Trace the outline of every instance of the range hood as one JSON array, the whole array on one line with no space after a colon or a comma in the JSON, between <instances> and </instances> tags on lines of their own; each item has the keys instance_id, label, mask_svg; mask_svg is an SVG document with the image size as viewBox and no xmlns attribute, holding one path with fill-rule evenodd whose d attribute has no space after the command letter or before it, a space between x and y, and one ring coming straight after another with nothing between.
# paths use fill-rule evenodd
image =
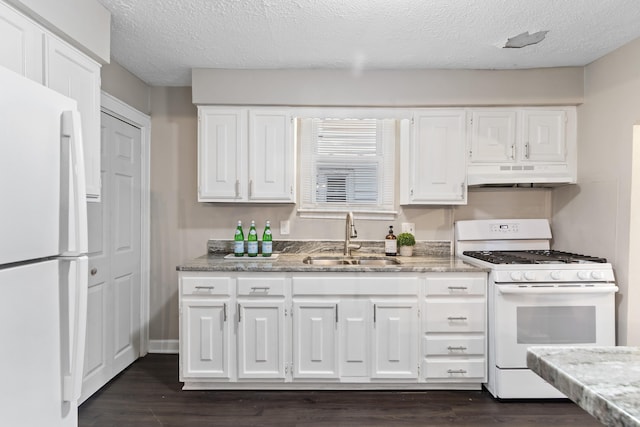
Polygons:
<instances>
[{"instance_id":1,"label":"range hood","mask_svg":"<svg viewBox=\"0 0 640 427\"><path fill-rule=\"evenodd\" d=\"M575 168L572 168L570 164L564 163L547 163L545 164L524 164L502 165L497 164L469 165L467 169L467 181L469 186L520 186L547 187L570 184L575 184L577 180Z\"/></svg>"}]
</instances>

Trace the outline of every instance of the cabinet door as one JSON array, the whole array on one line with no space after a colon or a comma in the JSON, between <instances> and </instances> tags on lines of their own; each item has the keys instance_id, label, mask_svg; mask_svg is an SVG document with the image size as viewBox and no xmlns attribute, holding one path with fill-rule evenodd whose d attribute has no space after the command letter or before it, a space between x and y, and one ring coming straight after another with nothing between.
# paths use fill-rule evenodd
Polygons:
<instances>
[{"instance_id":1,"label":"cabinet door","mask_svg":"<svg viewBox=\"0 0 640 427\"><path fill-rule=\"evenodd\" d=\"M512 162L515 160L516 140L516 111L474 111L472 114L472 122L470 160L473 163L497 163Z\"/></svg>"},{"instance_id":2,"label":"cabinet door","mask_svg":"<svg viewBox=\"0 0 640 427\"><path fill-rule=\"evenodd\" d=\"M525 110L523 113L523 147L522 160L536 162L562 162L566 161L566 142L565 132L566 112L562 111L543 111Z\"/></svg>"},{"instance_id":3,"label":"cabinet door","mask_svg":"<svg viewBox=\"0 0 640 427\"><path fill-rule=\"evenodd\" d=\"M338 378L338 351L337 314L338 300L324 300L322 301L294 302L293 327L293 358L294 378Z\"/></svg>"},{"instance_id":4,"label":"cabinet door","mask_svg":"<svg viewBox=\"0 0 640 427\"><path fill-rule=\"evenodd\" d=\"M372 377L376 378L417 379L418 375L418 339L417 326L418 322L417 309L417 301L395 301L373 300L373 314L374 318L373 327L373 353L374 363Z\"/></svg>"},{"instance_id":5,"label":"cabinet door","mask_svg":"<svg viewBox=\"0 0 640 427\"><path fill-rule=\"evenodd\" d=\"M3 3L0 2L0 65L12 70L41 84L43 83L42 63L43 59L43 41L44 31L38 25Z\"/></svg>"},{"instance_id":6,"label":"cabinet door","mask_svg":"<svg viewBox=\"0 0 640 427\"><path fill-rule=\"evenodd\" d=\"M181 338L180 343L182 347L180 353L183 378L230 378L230 342L231 322L228 314L229 306L229 299L221 300L197 299L199 300L183 300L181 312Z\"/></svg>"},{"instance_id":7,"label":"cabinet door","mask_svg":"<svg viewBox=\"0 0 640 427\"><path fill-rule=\"evenodd\" d=\"M348 377L366 377L370 376L370 356L371 352L370 347L370 325L371 313L370 309L371 305L368 299L348 299L342 298L339 304L338 320L339 326L340 368L340 374L341 378Z\"/></svg>"},{"instance_id":8,"label":"cabinet door","mask_svg":"<svg viewBox=\"0 0 640 427\"><path fill-rule=\"evenodd\" d=\"M100 65L72 47L52 36L46 35L45 82L46 86L77 101L78 108L82 119L82 132L85 163L87 200L100 200L101 188L100 175L101 171L100 160Z\"/></svg>"},{"instance_id":9,"label":"cabinet door","mask_svg":"<svg viewBox=\"0 0 640 427\"><path fill-rule=\"evenodd\" d=\"M238 378L285 378L285 328L284 301L238 301Z\"/></svg>"},{"instance_id":10,"label":"cabinet door","mask_svg":"<svg viewBox=\"0 0 640 427\"><path fill-rule=\"evenodd\" d=\"M247 160L246 155L246 109L224 109L212 107L198 107L198 201L245 201L247 196L246 167Z\"/></svg>"},{"instance_id":11,"label":"cabinet door","mask_svg":"<svg viewBox=\"0 0 640 427\"><path fill-rule=\"evenodd\" d=\"M466 203L466 172L465 145L465 110L455 110L453 111L441 111L423 112L414 116L413 131L409 160L410 173L410 182L409 195L410 203L421 204L461 204Z\"/></svg>"},{"instance_id":12,"label":"cabinet door","mask_svg":"<svg viewBox=\"0 0 640 427\"><path fill-rule=\"evenodd\" d=\"M284 111L260 110L251 110L249 114L249 192L248 199L254 201L261 201L294 202L294 187L295 165L293 139L291 132L291 115Z\"/></svg>"}]
</instances>

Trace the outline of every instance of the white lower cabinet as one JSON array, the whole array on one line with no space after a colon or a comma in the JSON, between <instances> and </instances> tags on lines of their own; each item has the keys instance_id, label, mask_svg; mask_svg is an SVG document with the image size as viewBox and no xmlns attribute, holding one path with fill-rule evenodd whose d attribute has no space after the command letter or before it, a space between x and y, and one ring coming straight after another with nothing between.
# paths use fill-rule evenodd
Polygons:
<instances>
[{"instance_id":1,"label":"white lower cabinet","mask_svg":"<svg viewBox=\"0 0 640 427\"><path fill-rule=\"evenodd\" d=\"M486 356L486 306L486 288L487 278L485 273L460 273L454 274L434 273L426 277L423 292L422 312L423 310L422 324L423 374L425 381L451 383L485 382L487 369Z\"/></svg>"},{"instance_id":2,"label":"white lower cabinet","mask_svg":"<svg viewBox=\"0 0 640 427\"><path fill-rule=\"evenodd\" d=\"M339 366L341 379L350 380L357 380L370 377L372 347L370 329L372 318L372 311L370 302L368 298L344 297L340 300L338 317L339 349Z\"/></svg>"},{"instance_id":3,"label":"white lower cabinet","mask_svg":"<svg viewBox=\"0 0 640 427\"><path fill-rule=\"evenodd\" d=\"M337 326L338 300L324 300L318 301L310 300L296 301L294 298L293 307L293 379L323 378L335 379L339 378L338 363L338 330Z\"/></svg>"},{"instance_id":4,"label":"white lower cabinet","mask_svg":"<svg viewBox=\"0 0 640 427\"><path fill-rule=\"evenodd\" d=\"M418 379L418 352L419 340L416 339L418 330L417 326L418 320L417 298L405 301L374 300L373 343L373 368L372 377L390 379Z\"/></svg>"},{"instance_id":5,"label":"white lower cabinet","mask_svg":"<svg viewBox=\"0 0 640 427\"><path fill-rule=\"evenodd\" d=\"M180 272L180 379L187 389L231 388L374 388L405 387L410 389L479 388L486 377L486 273L322 273L232 273Z\"/></svg>"},{"instance_id":6,"label":"white lower cabinet","mask_svg":"<svg viewBox=\"0 0 640 427\"><path fill-rule=\"evenodd\" d=\"M229 303L229 299L219 300L203 299L199 300L188 300L183 303L184 326L182 332L186 339L186 345L183 349L185 356L183 361L182 372L183 378L196 378L205 377L230 379L230 324L227 313Z\"/></svg>"},{"instance_id":7,"label":"white lower cabinet","mask_svg":"<svg viewBox=\"0 0 640 427\"><path fill-rule=\"evenodd\" d=\"M237 331L238 353L238 378L245 379L254 378L285 379L285 329L284 300L278 301L261 300L256 301L248 300L238 300L238 326Z\"/></svg>"},{"instance_id":8,"label":"white lower cabinet","mask_svg":"<svg viewBox=\"0 0 640 427\"><path fill-rule=\"evenodd\" d=\"M228 381L232 378L232 367L231 362L234 353L232 347L232 333L233 317L231 311L233 306L232 287L232 278L210 276L197 273L180 273L180 317L180 381L187 381L194 379L214 379Z\"/></svg>"},{"instance_id":9,"label":"white lower cabinet","mask_svg":"<svg viewBox=\"0 0 640 427\"><path fill-rule=\"evenodd\" d=\"M288 359L286 352L288 340L286 336L286 309L285 305L286 287L286 280L283 276L265 277L251 277L236 277L237 313L237 375L240 380L260 379L285 381L286 375L286 363Z\"/></svg>"}]
</instances>

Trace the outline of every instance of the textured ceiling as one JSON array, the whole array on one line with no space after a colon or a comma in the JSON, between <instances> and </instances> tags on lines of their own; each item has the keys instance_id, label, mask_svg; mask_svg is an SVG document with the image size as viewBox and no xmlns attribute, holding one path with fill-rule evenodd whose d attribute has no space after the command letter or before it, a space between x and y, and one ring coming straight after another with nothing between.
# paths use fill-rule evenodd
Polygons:
<instances>
[{"instance_id":1,"label":"textured ceiling","mask_svg":"<svg viewBox=\"0 0 640 427\"><path fill-rule=\"evenodd\" d=\"M422 68L503 69L585 65L640 36L640 1L636 0L99 0L112 14L112 58L150 85L167 86L190 86L192 68L229 68L252 69L309 68L353 69L358 72L369 69L418 69ZM539 31L548 31L544 40L537 44L519 49L502 49L507 39L527 31L532 34Z\"/></svg>"}]
</instances>

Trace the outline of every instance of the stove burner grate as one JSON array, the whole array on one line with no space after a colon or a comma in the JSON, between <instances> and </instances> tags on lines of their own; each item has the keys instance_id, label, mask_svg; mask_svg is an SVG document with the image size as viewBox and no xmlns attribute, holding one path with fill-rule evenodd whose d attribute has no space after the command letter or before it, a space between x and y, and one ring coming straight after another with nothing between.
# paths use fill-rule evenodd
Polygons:
<instances>
[{"instance_id":1,"label":"stove burner grate","mask_svg":"<svg viewBox=\"0 0 640 427\"><path fill-rule=\"evenodd\" d=\"M464 251L463 254L474 258L494 264L564 264L587 263L607 263L605 258L596 257L585 255L553 250L518 250L516 251Z\"/></svg>"}]
</instances>

